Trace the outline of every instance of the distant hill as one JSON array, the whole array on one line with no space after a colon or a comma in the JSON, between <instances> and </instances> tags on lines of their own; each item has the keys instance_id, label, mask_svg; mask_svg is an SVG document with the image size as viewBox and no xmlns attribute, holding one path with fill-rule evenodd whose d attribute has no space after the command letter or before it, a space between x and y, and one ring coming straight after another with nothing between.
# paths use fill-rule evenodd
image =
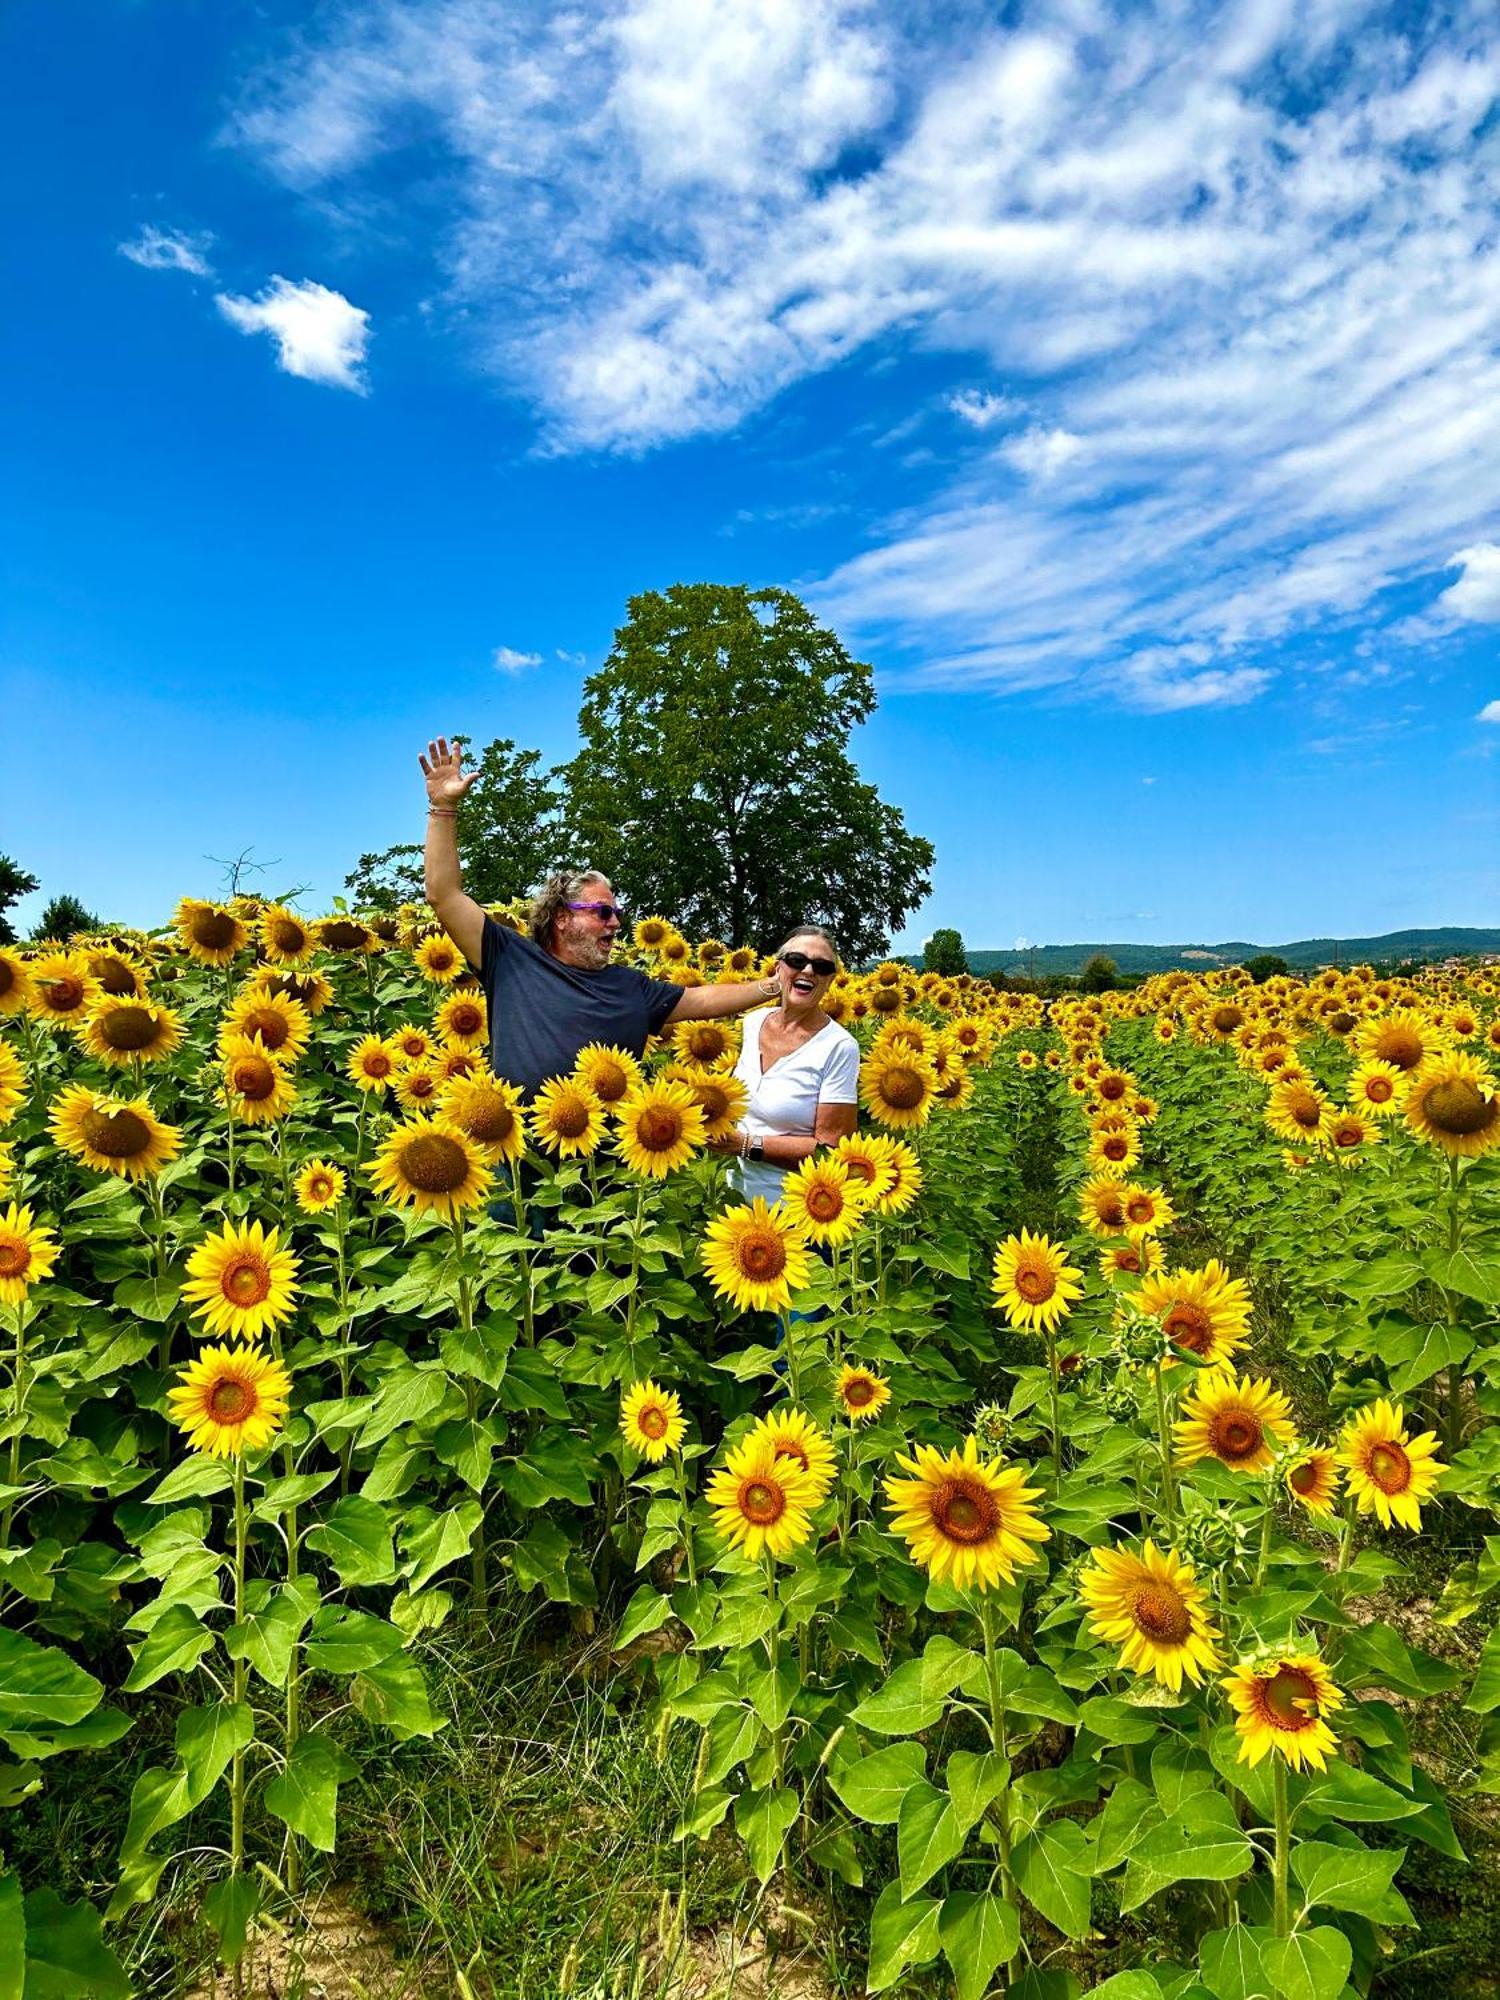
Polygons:
<instances>
[{"instance_id":1,"label":"distant hill","mask_svg":"<svg viewBox=\"0 0 1500 2000\"><path fill-rule=\"evenodd\" d=\"M1296 971L1308 971L1330 964L1422 962L1500 952L1500 929L1444 927L1402 930L1377 936L1346 938L1323 937L1269 945L1238 941L1206 945L1153 945L1129 943L1040 944L1025 950L970 950L969 966L976 975L999 971L1014 975L1077 975L1091 957L1101 953L1114 960L1122 974L1151 973L1180 969L1199 971L1237 964L1263 953L1277 953ZM920 966L920 955L907 961Z\"/></svg>"}]
</instances>

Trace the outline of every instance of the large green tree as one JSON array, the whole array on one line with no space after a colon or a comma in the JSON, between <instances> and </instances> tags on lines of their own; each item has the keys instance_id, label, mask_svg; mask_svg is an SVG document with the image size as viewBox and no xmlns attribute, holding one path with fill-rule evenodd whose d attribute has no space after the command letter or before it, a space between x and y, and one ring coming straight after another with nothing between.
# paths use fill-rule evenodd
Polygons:
<instances>
[{"instance_id":1,"label":"large green tree","mask_svg":"<svg viewBox=\"0 0 1500 2000\"><path fill-rule=\"evenodd\" d=\"M10 944L16 942L16 934L9 920L9 911L15 903L39 887L38 879L22 868L9 856L0 854L0 944Z\"/></svg>"},{"instance_id":2,"label":"large green tree","mask_svg":"<svg viewBox=\"0 0 1500 2000\"><path fill-rule=\"evenodd\" d=\"M941 927L933 932L924 945L923 968L950 978L968 972L967 956L960 931L951 927Z\"/></svg>"},{"instance_id":3,"label":"large green tree","mask_svg":"<svg viewBox=\"0 0 1500 2000\"><path fill-rule=\"evenodd\" d=\"M76 934L98 931L104 921L77 897L68 892L53 897L42 911L33 932L34 941L51 940L66 942Z\"/></svg>"},{"instance_id":4,"label":"large green tree","mask_svg":"<svg viewBox=\"0 0 1500 2000\"><path fill-rule=\"evenodd\" d=\"M929 893L933 847L908 831L902 813L862 780L848 752L850 733L877 705L872 674L794 595L782 590L696 583L635 596L605 665L585 682L578 755L564 770L564 818L574 857L600 867L632 907L664 914L692 932L773 948L798 921L824 922L853 964L883 954L890 935Z\"/></svg>"}]
</instances>

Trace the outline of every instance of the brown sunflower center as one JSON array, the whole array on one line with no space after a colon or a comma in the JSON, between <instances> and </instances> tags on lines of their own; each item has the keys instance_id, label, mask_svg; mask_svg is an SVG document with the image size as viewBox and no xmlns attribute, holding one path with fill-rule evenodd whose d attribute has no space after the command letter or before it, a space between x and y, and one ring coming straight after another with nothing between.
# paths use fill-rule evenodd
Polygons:
<instances>
[{"instance_id":1,"label":"brown sunflower center","mask_svg":"<svg viewBox=\"0 0 1500 2000\"><path fill-rule=\"evenodd\" d=\"M654 1441L659 1440L666 1435L669 1425L668 1414L661 1405L648 1403L642 1407L637 1418L637 1425L642 1434Z\"/></svg>"},{"instance_id":2,"label":"brown sunflower center","mask_svg":"<svg viewBox=\"0 0 1500 2000\"><path fill-rule=\"evenodd\" d=\"M682 1120L680 1114L671 1106L660 1106L647 1109L637 1121L635 1132L636 1141L643 1150L654 1153L670 1151L682 1138Z\"/></svg>"},{"instance_id":3,"label":"brown sunflower center","mask_svg":"<svg viewBox=\"0 0 1500 2000\"><path fill-rule=\"evenodd\" d=\"M1311 1727L1318 1717L1317 1686L1304 1670L1282 1664L1271 1678L1260 1683L1260 1702L1269 1719L1281 1730L1299 1731Z\"/></svg>"},{"instance_id":4,"label":"brown sunflower center","mask_svg":"<svg viewBox=\"0 0 1500 2000\"><path fill-rule=\"evenodd\" d=\"M874 1186L878 1177L878 1170L875 1162L868 1158L851 1154L845 1157L846 1171L868 1186Z\"/></svg>"},{"instance_id":5,"label":"brown sunflower center","mask_svg":"<svg viewBox=\"0 0 1500 2000\"><path fill-rule=\"evenodd\" d=\"M892 987L882 986L872 994L870 1003L874 1010L881 1013L891 1013L897 1011L902 1003L899 992Z\"/></svg>"},{"instance_id":6,"label":"brown sunflower center","mask_svg":"<svg viewBox=\"0 0 1500 2000\"><path fill-rule=\"evenodd\" d=\"M855 1375L844 1384L843 1397L846 1407L857 1410L867 1407L875 1400L876 1387L872 1379L867 1376Z\"/></svg>"},{"instance_id":7,"label":"brown sunflower center","mask_svg":"<svg viewBox=\"0 0 1500 2000\"><path fill-rule=\"evenodd\" d=\"M415 1069L408 1073L405 1084L406 1095L412 1100L425 1101L434 1096L438 1086L436 1077L421 1069Z\"/></svg>"},{"instance_id":8,"label":"brown sunflower center","mask_svg":"<svg viewBox=\"0 0 1500 2000\"><path fill-rule=\"evenodd\" d=\"M372 1050L360 1058L363 1075L375 1080L383 1080L391 1075L394 1067L393 1060L387 1052L382 1050Z\"/></svg>"},{"instance_id":9,"label":"brown sunflower center","mask_svg":"<svg viewBox=\"0 0 1500 2000\"><path fill-rule=\"evenodd\" d=\"M102 954L91 959L90 968L104 992L112 997L119 997L136 993L137 988L135 974L125 961L111 954ZM0 967L0 993L5 990L4 969Z\"/></svg>"},{"instance_id":10,"label":"brown sunflower center","mask_svg":"<svg viewBox=\"0 0 1500 2000\"><path fill-rule=\"evenodd\" d=\"M241 1097L252 1102L264 1101L274 1094L279 1076L273 1064L264 1058L248 1056L235 1061L231 1067L230 1082L232 1090Z\"/></svg>"},{"instance_id":11,"label":"brown sunflower center","mask_svg":"<svg viewBox=\"0 0 1500 2000\"><path fill-rule=\"evenodd\" d=\"M550 1112L550 1122L554 1131L560 1138L575 1139L583 1135L588 1129L590 1118L589 1107L581 1097L569 1096L554 1102Z\"/></svg>"},{"instance_id":12,"label":"brown sunflower center","mask_svg":"<svg viewBox=\"0 0 1500 2000\"><path fill-rule=\"evenodd\" d=\"M1099 1080L1097 1087L1099 1096L1106 1101L1117 1101L1125 1095L1128 1086L1123 1078L1107 1075Z\"/></svg>"},{"instance_id":13,"label":"brown sunflower center","mask_svg":"<svg viewBox=\"0 0 1500 2000\"><path fill-rule=\"evenodd\" d=\"M1119 1132L1110 1132L1103 1135L1100 1141L1100 1151L1103 1157L1117 1163L1124 1161L1130 1153L1130 1140L1126 1134Z\"/></svg>"},{"instance_id":14,"label":"brown sunflower center","mask_svg":"<svg viewBox=\"0 0 1500 2000\"><path fill-rule=\"evenodd\" d=\"M729 1100L722 1086L710 1082L697 1086L696 1093L700 1106L709 1122L717 1122L727 1115Z\"/></svg>"},{"instance_id":15,"label":"brown sunflower center","mask_svg":"<svg viewBox=\"0 0 1500 2000\"><path fill-rule=\"evenodd\" d=\"M1013 1281L1015 1289L1021 1297L1031 1304L1040 1304L1051 1298L1057 1289L1057 1280L1052 1270L1044 1264L1027 1264L1018 1267Z\"/></svg>"},{"instance_id":16,"label":"brown sunflower center","mask_svg":"<svg viewBox=\"0 0 1500 2000\"><path fill-rule=\"evenodd\" d=\"M769 1284L781 1277L786 1267L786 1251L780 1237L770 1231L753 1233L743 1238L737 1246L737 1260L742 1273L756 1283Z\"/></svg>"},{"instance_id":17,"label":"brown sunflower center","mask_svg":"<svg viewBox=\"0 0 1500 2000\"><path fill-rule=\"evenodd\" d=\"M30 1252L26 1242L12 1238L0 1240L0 1278L14 1278L24 1273L30 1265Z\"/></svg>"},{"instance_id":18,"label":"brown sunflower center","mask_svg":"<svg viewBox=\"0 0 1500 2000\"><path fill-rule=\"evenodd\" d=\"M589 1079L592 1088L603 1103L612 1104L619 1102L628 1092L630 1079L624 1070L614 1065L605 1065L594 1070Z\"/></svg>"},{"instance_id":19,"label":"brown sunflower center","mask_svg":"<svg viewBox=\"0 0 1500 2000\"><path fill-rule=\"evenodd\" d=\"M1373 1104L1383 1104L1391 1101L1394 1094L1394 1087L1390 1079L1379 1075L1369 1078L1365 1084L1364 1093L1367 1101Z\"/></svg>"},{"instance_id":20,"label":"brown sunflower center","mask_svg":"<svg viewBox=\"0 0 1500 2000\"><path fill-rule=\"evenodd\" d=\"M1371 1481L1386 1495L1405 1493L1411 1482L1412 1470L1410 1458L1401 1444L1392 1438L1375 1444L1368 1452L1366 1469Z\"/></svg>"},{"instance_id":21,"label":"brown sunflower center","mask_svg":"<svg viewBox=\"0 0 1500 2000\"><path fill-rule=\"evenodd\" d=\"M239 1307L249 1307L262 1303L269 1295L271 1288L271 1271L261 1258L244 1253L227 1264L222 1273L220 1283L224 1296Z\"/></svg>"},{"instance_id":22,"label":"brown sunflower center","mask_svg":"<svg viewBox=\"0 0 1500 2000\"><path fill-rule=\"evenodd\" d=\"M1421 1108L1428 1122L1440 1131L1454 1136L1465 1137L1488 1131L1500 1117L1500 1099L1488 1099L1476 1085L1466 1079L1456 1078L1434 1084L1423 1095Z\"/></svg>"},{"instance_id":23,"label":"brown sunflower center","mask_svg":"<svg viewBox=\"0 0 1500 2000\"><path fill-rule=\"evenodd\" d=\"M217 951L228 949L235 944L238 930L237 920L228 912L210 909L195 913L190 924L190 934L194 942L206 950Z\"/></svg>"},{"instance_id":24,"label":"brown sunflower center","mask_svg":"<svg viewBox=\"0 0 1500 2000\"><path fill-rule=\"evenodd\" d=\"M1311 1460L1295 1467L1289 1475L1290 1484L1295 1492L1304 1497L1316 1492L1319 1484L1319 1473L1317 1464Z\"/></svg>"},{"instance_id":25,"label":"brown sunflower center","mask_svg":"<svg viewBox=\"0 0 1500 2000\"><path fill-rule=\"evenodd\" d=\"M100 1038L112 1049L126 1052L139 1051L150 1047L159 1035L159 1023L150 1009L142 1006L115 1006L97 1016L96 1027Z\"/></svg>"},{"instance_id":26,"label":"brown sunflower center","mask_svg":"<svg viewBox=\"0 0 1500 2000\"><path fill-rule=\"evenodd\" d=\"M739 1510L746 1520L756 1527L767 1527L775 1524L786 1510L786 1495L780 1485L774 1481L756 1478L744 1481L740 1486L738 1498Z\"/></svg>"},{"instance_id":27,"label":"brown sunflower center","mask_svg":"<svg viewBox=\"0 0 1500 2000\"><path fill-rule=\"evenodd\" d=\"M1213 1027L1218 1033L1227 1035L1242 1025L1245 1017L1242 1009L1234 1004L1225 1004L1214 1009L1210 1018Z\"/></svg>"},{"instance_id":28,"label":"brown sunflower center","mask_svg":"<svg viewBox=\"0 0 1500 2000\"><path fill-rule=\"evenodd\" d=\"M1095 1212L1100 1222L1109 1227L1117 1227L1126 1219L1126 1209L1120 1197L1113 1193L1105 1193L1097 1197L1095 1203Z\"/></svg>"},{"instance_id":29,"label":"brown sunflower center","mask_svg":"<svg viewBox=\"0 0 1500 2000\"><path fill-rule=\"evenodd\" d=\"M1186 1351L1201 1354L1210 1353L1213 1343L1213 1325L1210 1315L1200 1306L1190 1301L1180 1300L1173 1304L1163 1322L1164 1333L1171 1342Z\"/></svg>"},{"instance_id":30,"label":"brown sunflower center","mask_svg":"<svg viewBox=\"0 0 1500 2000\"><path fill-rule=\"evenodd\" d=\"M425 960L430 969L442 971L448 969L456 963L456 955L448 944L441 942L434 942L427 946L424 954Z\"/></svg>"},{"instance_id":31,"label":"brown sunflower center","mask_svg":"<svg viewBox=\"0 0 1500 2000\"><path fill-rule=\"evenodd\" d=\"M1134 1247L1116 1250L1114 1254L1114 1265L1117 1270L1127 1273L1139 1273L1142 1267L1141 1255Z\"/></svg>"},{"instance_id":32,"label":"brown sunflower center","mask_svg":"<svg viewBox=\"0 0 1500 2000\"><path fill-rule=\"evenodd\" d=\"M1218 1412L1209 1425L1209 1441L1214 1454L1226 1463L1235 1464L1253 1457L1262 1447L1264 1440L1263 1426L1254 1412L1244 1408L1232 1408Z\"/></svg>"},{"instance_id":33,"label":"brown sunflower center","mask_svg":"<svg viewBox=\"0 0 1500 2000\"><path fill-rule=\"evenodd\" d=\"M1126 1220L1135 1225L1149 1223L1153 1218L1155 1211L1154 1201L1148 1196L1138 1196L1129 1201L1125 1207Z\"/></svg>"},{"instance_id":34,"label":"brown sunflower center","mask_svg":"<svg viewBox=\"0 0 1500 2000\"><path fill-rule=\"evenodd\" d=\"M1339 1010L1329 1018L1328 1025L1335 1034L1341 1036L1348 1035L1356 1024L1357 1017L1345 1010Z\"/></svg>"},{"instance_id":35,"label":"brown sunflower center","mask_svg":"<svg viewBox=\"0 0 1500 2000\"><path fill-rule=\"evenodd\" d=\"M1422 1061L1425 1051L1421 1037L1411 1029L1400 1027L1388 1027L1382 1031L1377 1044L1377 1052L1380 1058L1405 1071L1413 1069Z\"/></svg>"},{"instance_id":36,"label":"brown sunflower center","mask_svg":"<svg viewBox=\"0 0 1500 2000\"><path fill-rule=\"evenodd\" d=\"M966 1546L975 1546L991 1540L999 1528L999 1510L993 1495L981 1481L961 1476L944 1480L933 1492L929 1503L932 1522L944 1539Z\"/></svg>"},{"instance_id":37,"label":"brown sunflower center","mask_svg":"<svg viewBox=\"0 0 1500 2000\"><path fill-rule=\"evenodd\" d=\"M254 1406L254 1395L249 1386L240 1380L226 1378L215 1382L207 1399L208 1413L221 1423L235 1423L243 1420Z\"/></svg>"},{"instance_id":38,"label":"brown sunflower center","mask_svg":"<svg viewBox=\"0 0 1500 2000\"><path fill-rule=\"evenodd\" d=\"M924 1094L924 1080L916 1070L905 1066L896 1066L886 1071L881 1082L881 1092L887 1104L896 1110L913 1110L921 1104Z\"/></svg>"},{"instance_id":39,"label":"brown sunflower center","mask_svg":"<svg viewBox=\"0 0 1500 2000\"><path fill-rule=\"evenodd\" d=\"M839 1189L830 1183L823 1182L813 1185L806 1197L807 1212L817 1221L825 1224L836 1220L843 1211L844 1201Z\"/></svg>"},{"instance_id":40,"label":"brown sunflower center","mask_svg":"<svg viewBox=\"0 0 1500 2000\"><path fill-rule=\"evenodd\" d=\"M321 942L326 948L341 952L347 952L363 949L368 942L368 933L363 925L348 920L334 919L323 922L320 932Z\"/></svg>"},{"instance_id":41,"label":"brown sunflower center","mask_svg":"<svg viewBox=\"0 0 1500 2000\"><path fill-rule=\"evenodd\" d=\"M1333 1143L1338 1149L1354 1149L1360 1145L1364 1137L1363 1127L1353 1120L1343 1119L1336 1122L1332 1134Z\"/></svg>"},{"instance_id":42,"label":"brown sunflower center","mask_svg":"<svg viewBox=\"0 0 1500 2000\"><path fill-rule=\"evenodd\" d=\"M432 1194L450 1194L464 1187L469 1175L469 1159L462 1145L450 1135L440 1132L422 1132L406 1143L399 1153L399 1167L406 1181L421 1192Z\"/></svg>"},{"instance_id":43,"label":"brown sunflower center","mask_svg":"<svg viewBox=\"0 0 1500 2000\"><path fill-rule=\"evenodd\" d=\"M449 1031L457 1037L466 1038L479 1034L484 1026L484 1016L482 1011L475 1003L463 1002L451 1009L448 1017Z\"/></svg>"},{"instance_id":44,"label":"brown sunflower center","mask_svg":"<svg viewBox=\"0 0 1500 2000\"><path fill-rule=\"evenodd\" d=\"M84 985L76 975L64 974L40 982L40 991L44 1005L53 1012L64 1013L72 1011L78 1007L84 995Z\"/></svg>"},{"instance_id":45,"label":"brown sunflower center","mask_svg":"<svg viewBox=\"0 0 1500 2000\"><path fill-rule=\"evenodd\" d=\"M285 1016L272 1008L248 1010L241 1018L240 1025L245 1035L258 1037L268 1050L277 1050L285 1045L290 1035L290 1025Z\"/></svg>"},{"instance_id":46,"label":"brown sunflower center","mask_svg":"<svg viewBox=\"0 0 1500 2000\"><path fill-rule=\"evenodd\" d=\"M723 1035L717 1030L701 1027L696 1029L690 1038L690 1046L693 1054L699 1061L710 1061L722 1054L726 1045Z\"/></svg>"},{"instance_id":47,"label":"brown sunflower center","mask_svg":"<svg viewBox=\"0 0 1500 2000\"><path fill-rule=\"evenodd\" d=\"M1186 1640L1191 1630L1191 1615L1187 1604L1174 1588L1163 1582L1149 1582L1136 1589L1131 1608L1134 1623L1147 1638L1160 1645L1177 1645Z\"/></svg>"},{"instance_id":48,"label":"brown sunflower center","mask_svg":"<svg viewBox=\"0 0 1500 2000\"><path fill-rule=\"evenodd\" d=\"M484 1144L502 1144L510 1136L515 1124L515 1110L502 1098L496 1094L483 1097L471 1103L464 1114L464 1127L471 1137Z\"/></svg>"},{"instance_id":49,"label":"brown sunflower center","mask_svg":"<svg viewBox=\"0 0 1500 2000\"><path fill-rule=\"evenodd\" d=\"M310 1177L308 1184L308 1191L311 1198L321 1201L330 1198L333 1193L333 1183L327 1175L316 1174Z\"/></svg>"},{"instance_id":50,"label":"brown sunflower center","mask_svg":"<svg viewBox=\"0 0 1500 2000\"><path fill-rule=\"evenodd\" d=\"M112 1159L131 1159L147 1151L152 1143L151 1129L138 1114L125 1108L109 1113L92 1107L81 1120L83 1137L95 1152Z\"/></svg>"},{"instance_id":51,"label":"brown sunflower center","mask_svg":"<svg viewBox=\"0 0 1500 2000\"><path fill-rule=\"evenodd\" d=\"M301 952L306 947L307 935L301 925L288 918L280 918L272 921L268 928L268 939L277 950L294 955Z\"/></svg>"}]
</instances>

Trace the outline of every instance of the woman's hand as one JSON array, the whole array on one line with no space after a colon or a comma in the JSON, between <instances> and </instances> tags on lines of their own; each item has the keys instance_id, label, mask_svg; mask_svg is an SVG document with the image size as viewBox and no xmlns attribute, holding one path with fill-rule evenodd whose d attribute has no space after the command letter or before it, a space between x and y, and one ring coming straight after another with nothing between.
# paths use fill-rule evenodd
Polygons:
<instances>
[{"instance_id":1,"label":"woman's hand","mask_svg":"<svg viewBox=\"0 0 1500 2000\"><path fill-rule=\"evenodd\" d=\"M719 1154L739 1156L743 1142L743 1135L736 1131L709 1138L705 1141L706 1150Z\"/></svg>"},{"instance_id":2,"label":"woman's hand","mask_svg":"<svg viewBox=\"0 0 1500 2000\"><path fill-rule=\"evenodd\" d=\"M424 775L429 803L438 807L455 807L479 775L477 770L465 774L462 769L462 747L456 743L451 747L444 736L429 742L426 756L419 754L419 761Z\"/></svg>"}]
</instances>

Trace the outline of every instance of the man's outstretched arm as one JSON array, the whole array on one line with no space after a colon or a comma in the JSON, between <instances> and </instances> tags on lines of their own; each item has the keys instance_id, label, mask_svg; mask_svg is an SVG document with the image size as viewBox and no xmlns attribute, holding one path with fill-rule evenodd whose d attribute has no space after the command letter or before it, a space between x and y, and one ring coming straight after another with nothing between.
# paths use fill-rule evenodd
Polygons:
<instances>
[{"instance_id":1,"label":"man's outstretched arm","mask_svg":"<svg viewBox=\"0 0 1500 2000\"><path fill-rule=\"evenodd\" d=\"M419 755L428 797L428 816L424 855L425 894L446 931L475 968L481 963L485 912L463 889L456 835L457 805L479 773L462 773L462 748L441 737L429 743L426 755Z\"/></svg>"},{"instance_id":2,"label":"man's outstretched arm","mask_svg":"<svg viewBox=\"0 0 1500 2000\"><path fill-rule=\"evenodd\" d=\"M704 984L684 989L680 1000L667 1019L666 1026L686 1021L714 1018L741 1012L780 997L780 982L773 976L741 982Z\"/></svg>"}]
</instances>

